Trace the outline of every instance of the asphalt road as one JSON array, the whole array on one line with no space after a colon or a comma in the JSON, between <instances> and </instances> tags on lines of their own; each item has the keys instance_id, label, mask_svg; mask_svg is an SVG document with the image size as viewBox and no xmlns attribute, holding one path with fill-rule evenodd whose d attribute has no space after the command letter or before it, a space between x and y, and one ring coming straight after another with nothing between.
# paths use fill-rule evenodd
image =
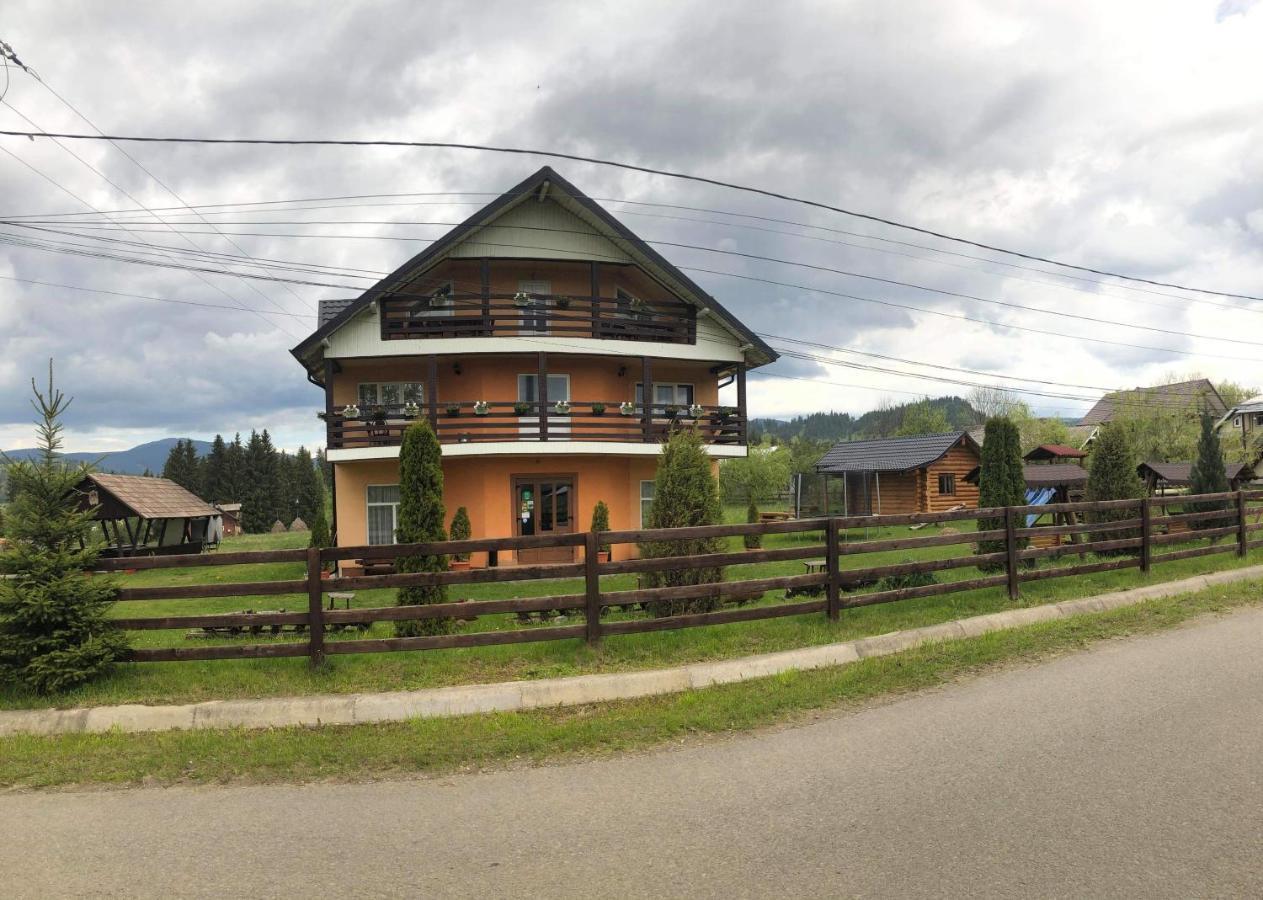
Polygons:
<instances>
[{"instance_id":1,"label":"asphalt road","mask_svg":"<svg viewBox=\"0 0 1263 900\"><path fill-rule=\"evenodd\" d=\"M806 726L597 762L428 780L342 785L168 789L16 794L0 797L0 894L9 898L90 896L721 897L877 896L1202 897L1263 896L1263 613L1250 610L1162 634L1103 646L1036 666L1000 672L855 713L831 716Z\"/></svg>"}]
</instances>

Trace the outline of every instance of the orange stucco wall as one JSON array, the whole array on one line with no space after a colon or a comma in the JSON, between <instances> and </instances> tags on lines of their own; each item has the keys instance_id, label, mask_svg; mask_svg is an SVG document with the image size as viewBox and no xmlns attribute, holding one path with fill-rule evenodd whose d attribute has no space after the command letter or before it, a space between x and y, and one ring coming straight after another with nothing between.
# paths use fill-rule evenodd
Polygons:
<instances>
[{"instance_id":1,"label":"orange stucco wall","mask_svg":"<svg viewBox=\"0 0 1263 900\"><path fill-rule=\"evenodd\" d=\"M547 456L461 457L444 459L444 501L447 525L458 507L467 507L474 537L500 537L515 534L512 477L519 475L557 475L575 478L575 531L589 530L594 505L603 499L610 508L610 529L618 530L640 527L640 481L654 479L658 457L627 457L551 455ZM398 460L342 462L334 466L336 480L338 544L345 547L367 542L366 488L370 485L398 484ZM627 545L614 547L614 558L626 558L634 549ZM486 564L485 554L475 554L474 565ZM500 553L500 563L512 562L512 553Z\"/></svg>"}]
</instances>

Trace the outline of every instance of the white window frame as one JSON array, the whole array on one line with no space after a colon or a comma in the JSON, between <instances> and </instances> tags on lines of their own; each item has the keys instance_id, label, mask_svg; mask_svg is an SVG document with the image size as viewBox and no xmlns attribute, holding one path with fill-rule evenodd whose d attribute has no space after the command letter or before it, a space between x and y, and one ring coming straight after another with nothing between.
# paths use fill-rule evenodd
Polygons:
<instances>
[{"instance_id":1,"label":"white window frame","mask_svg":"<svg viewBox=\"0 0 1263 900\"><path fill-rule=\"evenodd\" d=\"M652 504L654 497L654 488L656 484L655 480L640 480L640 527L644 528L648 527L647 520L647 515L646 502ZM650 487L649 496L646 496L646 485Z\"/></svg>"},{"instance_id":2,"label":"white window frame","mask_svg":"<svg viewBox=\"0 0 1263 900\"><path fill-rule=\"evenodd\" d=\"M550 407L559 401L564 400L568 403L571 399L571 375L563 373L547 373L546 378L550 380L557 379L564 379L564 396L554 396L550 385L547 401ZM570 418L566 416L548 416L549 435L565 435L570 433ZM533 402L526 400L524 386L527 379L534 379L536 383L536 396L538 400L538 373L518 373L517 378L517 401L522 402ZM538 426L538 415L529 415L518 419L522 426L520 433L533 432Z\"/></svg>"},{"instance_id":3,"label":"white window frame","mask_svg":"<svg viewBox=\"0 0 1263 900\"><path fill-rule=\"evenodd\" d=\"M418 393L417 403L422 404L426 403L425 392L425 384L421 382L362 382L357 385L357 396L356 403L361 405L369 402L364 399L364 389L370 387L374 388L374 398L371 405L385 405L382 401L382 387L392 385L399 387L400 406L407 402L404 398L404 385L415 385Z\"/></svg>"},{"instance_id":4,"label":"white window frame","mask_svg":"<svg viewBox=\"0 0 1263 900\"><path fill-rule=\"evenodd\" d=\"M397 534L400 501L386 502L369 500L369 492L375 488L392 488L399 490L400 484L376 484L366 486L365 496L366 510L366 543L375 546L382 546L398 543ZM371 519L370 510L374 507L390 507L392 520L391 535L391 540L387 542L374 542L370 533L371 525Z\"/></svg>"},{"instance_id":5,"label":"white window frame","mask_svg":"<svg viewBox=\"0 0 1263 900\"><path fill-rule=\"evenodd\" d=\"M550 303L552 292L552 285L550 280L519 280L518 285L518 291L522 293L544 295L535 299L535 304L531 307L523 308L519 326L522 330L537 333L547 333L549 329L549 322L547 312Z\"/></svg>"},{"instance_id":6,"label":"white window frame","mask_svg":"<svg viewBox=\"0 0 1263 900\"><path fill-rule=\"evenodd\" d=\"M696 388L694 383L653 382L653 398L652 405L655 411L672 405L681 408L686 408L696 402ZM672 388L674 399L670 401L658 402L657 395L659 388ZM637 382L634 386L634 402L639 406L643 401L643 382ZM687 399L680 400L685 391L687 395Z\"/></svg>"}]
</instances>

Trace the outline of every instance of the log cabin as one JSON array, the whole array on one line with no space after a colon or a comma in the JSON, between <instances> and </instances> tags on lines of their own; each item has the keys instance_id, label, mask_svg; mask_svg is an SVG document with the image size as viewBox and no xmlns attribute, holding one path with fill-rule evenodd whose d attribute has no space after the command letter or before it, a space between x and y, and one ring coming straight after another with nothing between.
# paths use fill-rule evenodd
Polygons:
<instances>
[{"instance_id":1,"label":"log cabin","mask_svg":"<svg viewBox=\"0 0 1263 900\"><path fill-rule=\"evenodd\" d=\"M906 514L943 511L957 507L978 507L978 487L966 482L964 476L980 464L980 447L967 431L956 431L939 434L838 442L817 463L816 471L825 476L826 488L831 493L841 492L843 515Z\"/></svg>"}]
</instances>

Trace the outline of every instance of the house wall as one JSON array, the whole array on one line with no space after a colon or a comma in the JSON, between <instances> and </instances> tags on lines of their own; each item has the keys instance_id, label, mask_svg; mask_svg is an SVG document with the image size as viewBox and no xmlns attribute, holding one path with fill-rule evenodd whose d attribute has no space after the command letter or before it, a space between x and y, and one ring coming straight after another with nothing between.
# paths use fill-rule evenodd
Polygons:
<instances>
[{"instance_id":1,"label":"house wall","mask_svg":"<svg viewBox=\"0 0 1263 900\"><path fill-rule=\"evenodd\" d=\"M917 475L914 471L905 473L882 473L876 478L872 498L872 513L881 515L906 514L917 512Z\"/></svg>"},{"instance_id":2,"label":"house wall","mask_svg":"<svg viewBox=\"0 0 1263 900\"><path fill-rule=\"evenodd\" d=\"M920 511L931 512L940 512L959 505L974 508L978 507L979 491L977 484L969 484L964 481L964 475L980 464L980 457L971 447L958 445L950 450L944 457L925 469L923 496L924 500ZM942 495L938 493L938 475L948 473L955 475L955 495Z\"/></svg>"},{"instance_id":3,"label":"house wall","mask_svg":"<svg viewBox=\"0 0 1263 900\"><path fill-rule=\"evenodd\" d=\"M458 507L465 506L470 516L472 537L500 537L514 535L515 514L512 484L514 476L543 474L575 477L575 531L589 530L594 504L603 499L609 507L611 530L640 528L640 481L653 479L657 469L657 457L610 457L554 455L545 457L460 457L443 460L446 528ZM370 485L392 485L400 483L397 459L338 463L334 467L337 500L338 546L353 546L367 542L366 488ZM625 558L635 550L627 545L613 547L615 558ZM473 555L474 565L486 565L486 553ZM500 564L513 561L512 552L499 554Z\"/></svg>"}]
</instances>

